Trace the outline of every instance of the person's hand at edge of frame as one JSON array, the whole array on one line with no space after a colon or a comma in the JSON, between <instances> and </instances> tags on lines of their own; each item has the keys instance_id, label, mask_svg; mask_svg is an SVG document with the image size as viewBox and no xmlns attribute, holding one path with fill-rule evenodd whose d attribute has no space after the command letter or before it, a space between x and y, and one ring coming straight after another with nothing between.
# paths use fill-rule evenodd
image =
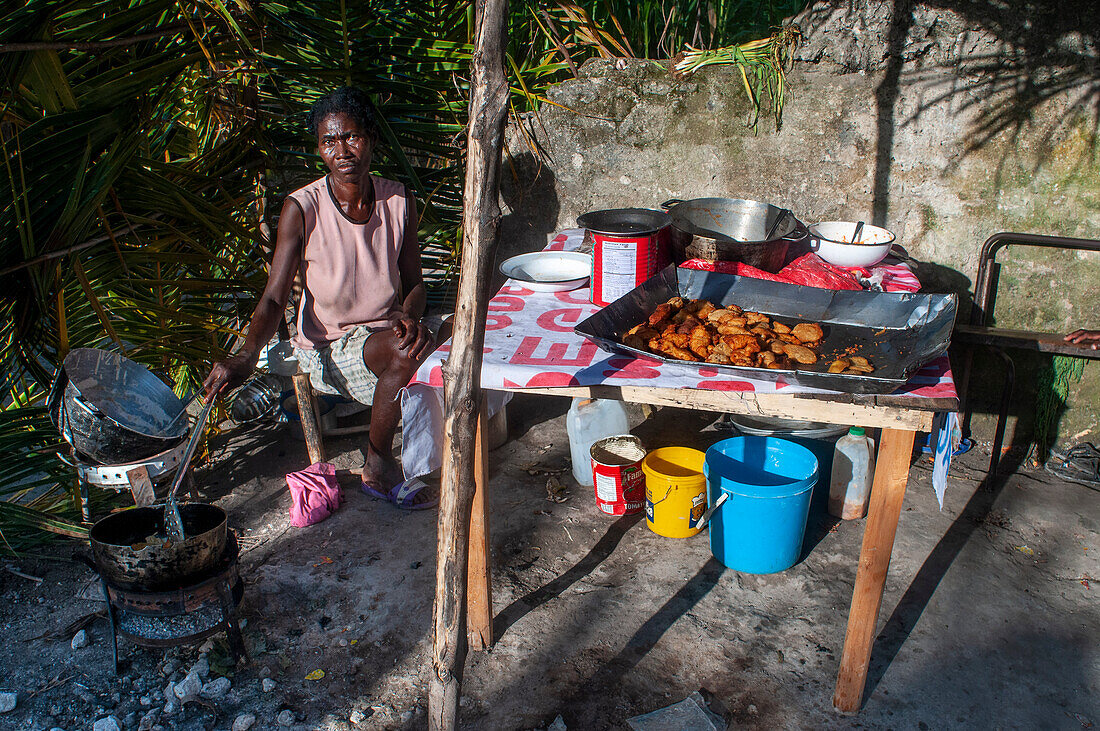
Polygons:
<instances>
[{"instance_id":1,"label":"person's hand at edge of frame","mask_svg":"<svg viewBox=\"0 0 1100 731\"><path fill-rule=\"evenodd\" d=\"M258 358L246 353L238 353L215 364L202 385L205 393L204 402L243 384L253 372Z\"/></svg>"},{"instance_id":2,"label":"person's hand at edge of frame","mask_svg":"<svg viewBox=\"0 0 1100 731\"><path fill-rule=\"evenodd\" d=\"M1096 350L1100 349L1100 330L1078 329L1063 338L1066 342Z\"/></svg>"}]
</instances>

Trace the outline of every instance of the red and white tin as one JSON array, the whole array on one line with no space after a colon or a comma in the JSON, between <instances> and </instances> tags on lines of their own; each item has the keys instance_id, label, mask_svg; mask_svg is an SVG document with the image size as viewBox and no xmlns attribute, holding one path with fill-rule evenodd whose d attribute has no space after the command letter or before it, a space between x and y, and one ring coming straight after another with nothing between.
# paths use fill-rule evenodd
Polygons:
<instances>
[{"instance_id":1,"label":"red and white tin","mask_svg":"<svg viewBox=\"0 0 1100 731\"><path fill-rule=\"evenodd\" d=\"M591 241L593 248L593 268L590 283L591 301L600 306L606 306L640 285L670 261L668 236L671 219L666 213L647 209L612 209L587 213L578 218L578 225L586 229L586 241Z\"/></svg>"},{"instance_id":2,"label":"red and white tin","mask_svg":"<svg viewBox=\"0 0 1100 731\"><path fill-rule=\"evenodd\" d=\"M596 503L599 510L607 515L616 516L629 515L641 512L645 504L645 477L641 468L646 452L638 438L631 434L607 437L594 443L590 451L592 462Z\"/></svg>"}]
</instances>

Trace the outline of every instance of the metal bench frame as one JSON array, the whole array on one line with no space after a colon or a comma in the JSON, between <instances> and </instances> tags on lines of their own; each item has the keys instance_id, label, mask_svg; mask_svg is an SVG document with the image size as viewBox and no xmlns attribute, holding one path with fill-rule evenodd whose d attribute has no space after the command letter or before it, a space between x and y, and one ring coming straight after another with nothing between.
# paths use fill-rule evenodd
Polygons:
<instances>
[{"instance_id":1,"label":"metal bench frame","mask_svg":"<svg viewBox=\"0 0 1100 731\"><path fill-rule=\"evenodd\" d=\"M1064 334L1016 330L999 330L989 327L996 303L1001 265L995 261L998 251L1010 245L1018 245L1073 250L1100 251L1100 240L1006 232L1000 232L990 237L983 245L974 289L975 295L968 325L956 326L954 341L966 347L960 382L963 390L960 395L963 405L963 422L965 429L969 427L971 411L967 395L974 346L990 347L1005 362L1005 377L988 474L992 478L997 474L1003 441L1006 421L1013 394L1015 378L1015 364L1006 349L1023 349L1100 360L1100 350L1085 348L1064 342Z\"/></svg>"}]
</instances>

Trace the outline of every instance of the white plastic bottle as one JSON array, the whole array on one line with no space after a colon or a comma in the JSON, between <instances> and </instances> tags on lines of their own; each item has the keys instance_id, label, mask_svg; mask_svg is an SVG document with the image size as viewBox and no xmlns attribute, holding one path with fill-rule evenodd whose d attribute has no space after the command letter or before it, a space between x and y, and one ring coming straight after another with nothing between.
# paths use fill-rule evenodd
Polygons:
<instances>
[{"instance_id":1,"label":"white plastic bottle","mask_svg":"<svg viewBox=\"0 0 1100 731\"><path fill-rule=\"evenodd\" d=\"M567 415L567 431L569 437L573 476L581 486L592 486L594 482L592 470L590 450L593 443L599 439L629 433L629 427L626 410L622 402L615 400L574 398Z\"/></svg>"},{"instance_id":2,"label":"white plastic bottle","mask_svg":"<svg viewBox=\"0 0 1100 731\"><path fill-rule=\"evenodd\" d=\"M833 458L829 493L828 510L831 515L844 519L858 519L866 515L873 479L875 463L873 439L865 435L864 429L860 427L852 427L847 434L838 439L835 446Z\"/></svg>"}]
</instances>

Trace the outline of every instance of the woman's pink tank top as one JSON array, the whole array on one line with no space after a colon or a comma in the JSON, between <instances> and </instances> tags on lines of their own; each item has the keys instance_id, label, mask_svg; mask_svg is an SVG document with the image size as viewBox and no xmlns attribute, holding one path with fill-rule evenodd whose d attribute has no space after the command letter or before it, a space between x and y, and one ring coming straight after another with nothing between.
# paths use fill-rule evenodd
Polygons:
<instances>
[{"instance_id":1,"label":"woman's pink tank top","mask_svg":"<svg viewBox=\"0 0 1100 731\"><path fill-rule=\"evenodd\" d=\"M366 222L357 222L347 217L331 193L326 176L290 194L300 207L304 218L304 246L300 269L305 286L297 318L297 332L292 342L303 349L318 349L339 338L357 326L384 327L388 325L388 316L401 308L401 289L398 261L405 232L407 209L404 186L396 182L372 176L375 194L374 212Z\"/></svg>"}]
</instances>

